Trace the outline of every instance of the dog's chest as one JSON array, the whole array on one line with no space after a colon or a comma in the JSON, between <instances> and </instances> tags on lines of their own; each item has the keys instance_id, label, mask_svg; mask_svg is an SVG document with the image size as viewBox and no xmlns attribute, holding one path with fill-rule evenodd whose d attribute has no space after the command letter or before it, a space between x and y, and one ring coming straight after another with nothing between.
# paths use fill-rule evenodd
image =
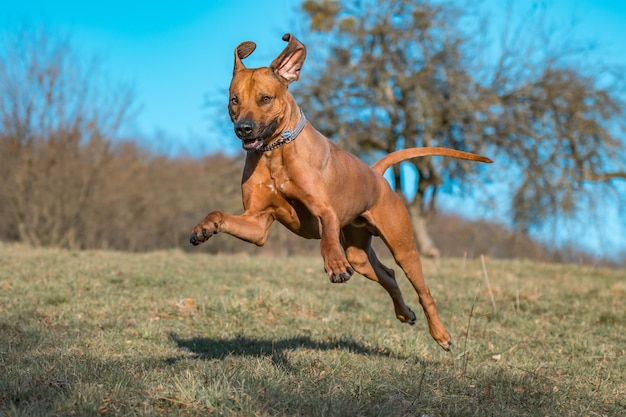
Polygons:
<instances>
[{"instance_id":1,"label":"dog's chest","mask_svg":"<svg viewBox=\"0 0 626 417\"><path fill-rule=\"evenodd\" d=\"M283 163L274 163L272 164L268 164L269 172L269 179L270 185L274 192L288 200L293 193L293 184L286 168Z\"/></svg>"}]
</instances>

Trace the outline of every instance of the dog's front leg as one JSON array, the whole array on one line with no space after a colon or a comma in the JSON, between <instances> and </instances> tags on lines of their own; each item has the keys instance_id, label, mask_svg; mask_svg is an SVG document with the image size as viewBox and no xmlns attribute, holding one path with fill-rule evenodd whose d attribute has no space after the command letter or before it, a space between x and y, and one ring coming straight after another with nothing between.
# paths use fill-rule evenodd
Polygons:
<instances>
[{"instance_id":1,"label":"dog's front leg","mask_svg":"<svg viewBox=\"0 0 626 417\"><path fill-rule=\"evenodd\" d=\"M287 200L296 200L306 207L306 219L315 219L311 221L306 221L305 231L307 236L320 236L320 249L324 262L324 268L332 283L342 283L349 280L354 271L344 254L340 241L341 223L336 211L331 203L324 180L317 169L304 170L309 166L305 164L299 164L290 167L289 180L281 184L282 191L286 193ZM303 235L301 231L296 233Z\"/></svg>"},{"instance_id":2,"label":"dog's front leg","mask_svg":"<svg viewBox=\"0 0 626 417\"><path fill-rule=\"evenodd\" d=\"M209 239L212 235L224 232L243 240L261 246L265 243L269 228L275 218L268 213L244 213L238 216L224 213L215 211L208 214L203 221L193 228L190 237L190 244L197 245Z\"/></svg>"},{"instance_id":3,"label":"dog's front leg","mask_svg":"<svg viewBox=\"0 0 626 417\"><path fill-rule=\"evenodd\" d=\"M332 210L328 210L327 212L319 216L320 230L321 237L320 248L324 263L325 270L329 276L332 283L343 283L349 280L354 273L354 270L344 255L341 246L339 238L340 236L340 225L339 220L336 215Z\"/></svg>"}]
</instances>

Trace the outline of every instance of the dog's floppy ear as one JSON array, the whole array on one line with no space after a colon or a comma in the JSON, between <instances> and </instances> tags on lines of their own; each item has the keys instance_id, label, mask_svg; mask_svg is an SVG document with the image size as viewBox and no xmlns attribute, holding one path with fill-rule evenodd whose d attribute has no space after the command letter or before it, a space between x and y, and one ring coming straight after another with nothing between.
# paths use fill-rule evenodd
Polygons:
<instances>
[{"instance_id":1,"label":"dog's floppy ear","mask_svg":"<svg viewBox=\"0 0 626 417\"><path fill-rule=\"evenodd\" d=\"M246 41L239 44L235 49L235 53L234 68L233 73L234 73L246 67L242 62L243 59L247 57L255 50L256 46L254 42L250 41Z\"/></svg>"},{"instance_id":2,"label":"dog's floppy ear","mask_svg":"<svg viewBox=\"0 0 626 417\"><path fill-rule=\"evenodd\" d=\"M306 47L292 35L288 33L281 38L289 44L286 47L275 59L270 66L270 67L274 74L287 84L297 80L299 78L300 72L306 56Z\"/></svg>"}]
</instances>

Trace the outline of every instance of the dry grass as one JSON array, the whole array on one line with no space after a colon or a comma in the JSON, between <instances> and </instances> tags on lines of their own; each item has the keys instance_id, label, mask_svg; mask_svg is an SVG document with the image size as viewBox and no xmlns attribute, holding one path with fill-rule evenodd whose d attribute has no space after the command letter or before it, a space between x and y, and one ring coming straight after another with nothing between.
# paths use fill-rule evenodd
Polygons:
<instances>
[{"instance_id":1,"label":"dry grass","mask_svg":"<svg viewBox=\"0 0 626 417\"><path fill-rule=\"evenodd\" d=\"M194 255L173 251L138 254L97 251L69 252L0 244L0 415L15 416L117 415L356 416L453 416L623 415L626 408L626 327L624 271L584 268L567 265L485 260L490 286L487 290L481 260L443 259L439 265L425 263L427 278L442 315L456 342L453 353L442 352L428 334L423 316L413 328L395 321L390 299L378 285L358 276L345 285L331 285L323 273L321 259ZM400 276L407 301L416 308L417 299ZM493 294L496 312L488 292Z\"/></svg>"}]
</instances>

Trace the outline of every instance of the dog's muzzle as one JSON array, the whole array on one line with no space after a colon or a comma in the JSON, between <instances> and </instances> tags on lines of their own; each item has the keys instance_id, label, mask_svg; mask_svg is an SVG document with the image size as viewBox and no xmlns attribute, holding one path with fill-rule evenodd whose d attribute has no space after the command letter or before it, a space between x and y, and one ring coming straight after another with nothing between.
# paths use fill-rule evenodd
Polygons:
<instances>
[{"instance_id":1,"label":"dog's muzzle","mask_svg":"<svg viewBox=\"0 0 626 417\"><path fill-rule=\"evenodd\" d=\"M234 122L234 129L236 134L242 141L242 146L245 151L252 151L261 148L263 145L265 140L273 134L276 128L277 124L275 121L265 127L257 125L254 121L247 119Z\"/></svg>"},{"instance_id":2,"label":"dog's muzzle","mask_svg":"<svg viewBox=\"0 0 626 417\"><path fill-rule=\"evenodd\" d=\"M234 126L235 132L238 137L243 140L250 138L254 131L255 127L255 123L250 120L243 120L235 123Z\"/></svg>"},{"instance_id":3,"label":"dog's muzzle","mask_svg":"<svg viewBox=\"0 0 626 417\"><path fill-rule=\"evenodd\" d=\"M263 139L255 136L255 123L250 120L242 120L235 123L234 126L235 133L242 141L242 147L246 150L253 150L263 145Z\"/></svg>"}]
</instances>

